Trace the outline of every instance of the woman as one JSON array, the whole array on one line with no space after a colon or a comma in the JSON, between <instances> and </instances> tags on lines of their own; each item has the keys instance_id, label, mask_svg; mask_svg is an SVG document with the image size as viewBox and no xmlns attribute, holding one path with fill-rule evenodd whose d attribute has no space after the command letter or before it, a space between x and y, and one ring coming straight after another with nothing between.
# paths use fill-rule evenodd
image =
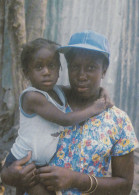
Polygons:
<instances>
[{"instance_id":1,"label":"woman","mask_svg":"<svg viewBox=\"0 0 139 195\"><path fill-rule=\"evenodd\" d=\"M35 173L41 184L45 186L49 190L64 190L62 194L79 194L83 193L98 194L126 195L130 193L132 187L134 166L133 157L133 150L137 147L138 143L131 123L127 115L122 111L114 106L111 108L106 110L97 116L89 119L82 124L71 127L65 129L64 133L61 134L61 138L58 146L57 153L50 164L56 166L48 166L37 169ZM86 32L77 33L72 36L68 45L59 49L60 52L64 53L68 64L70 87L69 89L64 89L68 101L67 112L83 109L93 103L100 95L100 83L107 70L109 62L109 54L108 43L105 37L97 33L90 31L84 31ZM7 184L11 184L11 178L13 183L18 181L22 185L28 183L30 186L34 184L33 175L35 166L31 164L25 167L21 166L27 162L30 157L28 156L20 161L16 162L7 168L3 169L2 178ZM112 165L112 177L105 177L110 161Z\"/></svg>"}]
</instances>

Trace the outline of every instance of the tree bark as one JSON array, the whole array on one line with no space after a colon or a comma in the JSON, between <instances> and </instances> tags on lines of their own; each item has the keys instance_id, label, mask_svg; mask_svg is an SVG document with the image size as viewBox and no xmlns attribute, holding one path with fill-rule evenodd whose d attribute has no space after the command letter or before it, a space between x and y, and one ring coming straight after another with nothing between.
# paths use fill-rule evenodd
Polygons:
<instances>
[{"instance_id":1,"label":"tree bark","mask_svg":"<svg viewBox=\"0 0 139 195\"><path fill-rule=\"evenodd\" d=\"M29 0L27 4L26 17L27 21L26 19L26 27L27 37L27 41L30 41L40 37L43 37L45 27L46 9L47 4L47 0Z\"/></svg>"},{"instance_id":2,"label":"tree bark","mask_svg":"<svg viewBox=\"0 0 139 195\"><path fill-rule=\"evenodd\" d=\"M6 91L3 87L2 82L2 78L3 62L4 46L4 36L5 20L5 4L4 0L0 1L0 136L3 136L4 132L8 130L11 126L13 122L12 117L7 107L7 106L4 101L4 97L6 93Z\"/></svg>"},{"instance_id":3,"label":"tree bark","mask_svg":"<svg viewBox=\"0 0 139 195\"><path fill-rule=\"evenodd\" d=\"M20 56L22 48L22 46L26 41L25 19L24 1L25 0L6 0L6 5L8 9L7 17L8 31L10 43L12 59L12 75L13 89L15 101L15 108L14 112L15 112L14 120L14 124L15 126L18 122L19 118L19 109L18 107L19 95L23 89L24 85L24 79L20 64Z\"/></svg>"},{"instance_id":4,"label":"tree bark","mask_svg":"<svg viewBox=\"0 0 139 195\"><path fill-rule=\"evenodd\" d=\"M1 34L0 39L0 110L3 110L4 104L3 102L4 90L2 86L2 78L1 74L2 75L3 59L3 54L4 38L4 22L5 8L5 4L4 0L2 1L0 1L0 36Z\"/></svg>"}]
</instances>

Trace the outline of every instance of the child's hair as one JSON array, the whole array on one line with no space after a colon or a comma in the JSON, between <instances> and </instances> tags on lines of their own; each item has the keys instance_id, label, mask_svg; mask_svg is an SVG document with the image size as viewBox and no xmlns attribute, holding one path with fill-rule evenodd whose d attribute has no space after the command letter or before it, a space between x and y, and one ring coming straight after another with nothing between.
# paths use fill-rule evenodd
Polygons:
<instances>
[{"instance_id":1,"label":"child's hair","mask_svg":"<svg viewBox=\"0 0 139 195\"><path fill-rule=\"evenodd\" d=\"M38 38L34 40L23 45L23 49L21 55L21 66L24 73L26 76L26 74L29 70L29 65L30 63L33 59L33 57L36 51L37 52L39 49L44 48L45 48L55 52L55 57L56 57L58 62L58 66L60 66L60 56L58 52L57 53L57 49L61 46L57 43L43 38Z\"/></svg>"}]
</instances>

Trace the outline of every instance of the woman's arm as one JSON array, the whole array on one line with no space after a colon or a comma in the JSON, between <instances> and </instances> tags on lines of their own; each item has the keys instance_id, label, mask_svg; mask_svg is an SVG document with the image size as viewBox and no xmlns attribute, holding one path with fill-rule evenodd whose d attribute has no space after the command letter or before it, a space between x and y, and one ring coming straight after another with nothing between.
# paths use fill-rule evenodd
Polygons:
<instances>
[{"instance_id":1,"label":"woman's arm","mask_svg":"<svg viewBox=\"0 0 139 195\"><path fill-rule=\"evenodd\" d=\"M20 160L18 160L14 162L9 166L7 167L3 167L1 174L1 176L2 182L8 185L16 187L16 195L22 195L26 192L25 191L29 193L31 195L39 195L37 194L46 195L55 195L55 192L49 192L45 189L44 185L40 184L37 182L36 182L34 173L36 169L36 167L34 163L33 162L27 165L24 165L30 160L31 156L31 151L27 156Z\"/></svg>"},{"instance_id":2,"label":"woman's arm","mask_svg":"<svg viewBox=\"0 0 139 195\"><path fill-rule=\"evenodd\" d=\"M112 157L112 163L111 161L112 171L112 177L108 178L98 178L98 182L99 184L95 194L105 194L120 195L126 195L130 194L132 188L134 173L134 159L133 152L130 153L123 156L116 157Z\"/></svg>"},{"instance_id":3,"label":"woman's arm","mask_svg":"<svg viewBox=\"0 0 139 195\"><path fill-rule=\"evenodd\" d=\"M63 126L69 126L74 125L87 119L102 112L102 111L106 109L106 106L104 98L102 98L94 102L94 104L83 110L77 111L75 112L65 113L59 110L58 108L48 101L47 100L45 96L37 92L29 92L25 94L23 100L23 110L29 114L35 113L41 116L45 119L52 122L56 123ZM108 105L107 107L109 107Z\"/></svg>"},{"instance_id":4,"label":"woman's arm","mask_svg":"<svg viewBox=\"0 0 139 195\"><path fill-rule=\"evenodd\" d=\"M18 160L14 162L9 166L7 167L3 167L1 174L2 182L8 185L25 188L28 187L33 186L37 183L34 181L35 177L33 174L33 173L36 169L36 167L34 163L33 162L25 166L26 163L30 160L31 156L31 151L27 156L20 160Z\"/></svg>"},{"instance_id":5,"label":"woman's arm","mask_svg":"<svg viewBox=\"0 0 139 195\"><path fill-rule=\"evenodd\" d=\"M123 195L129 195L132 188L134 167L133 156L133 152L130 153L123 156L116 157L112 157L112 177L97 177L98 185L97 189L93 193L93 195ZM44 167L37 170L36 171L41 182L45 185L46 185L49 190L59 190L72 188L76 188L80 191L86 191L90 186L90 180L88 176L88 175L81 173L75 172L66 168L58 167L51 167L47 166L49 167ZM95 180L93 180L93 187L95 187Z\"/></svg>"}]
</instances>

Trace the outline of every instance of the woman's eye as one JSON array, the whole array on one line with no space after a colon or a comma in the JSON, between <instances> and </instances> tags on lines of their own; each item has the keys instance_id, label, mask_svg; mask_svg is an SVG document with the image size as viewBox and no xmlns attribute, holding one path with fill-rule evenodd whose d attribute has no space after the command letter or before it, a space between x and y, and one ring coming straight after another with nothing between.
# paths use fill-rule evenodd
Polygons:
<instances>
[{"instance_id":1,"label":"woman's eye","mask_svg":"<svg viewBox=\"0 0 139 195\"><path fill-rule=\"evenodd\" d=\"M96 69L96 66L94 65L89 65L88 68L89 71L92 71Z\"/></svg>"}]
</instances>

